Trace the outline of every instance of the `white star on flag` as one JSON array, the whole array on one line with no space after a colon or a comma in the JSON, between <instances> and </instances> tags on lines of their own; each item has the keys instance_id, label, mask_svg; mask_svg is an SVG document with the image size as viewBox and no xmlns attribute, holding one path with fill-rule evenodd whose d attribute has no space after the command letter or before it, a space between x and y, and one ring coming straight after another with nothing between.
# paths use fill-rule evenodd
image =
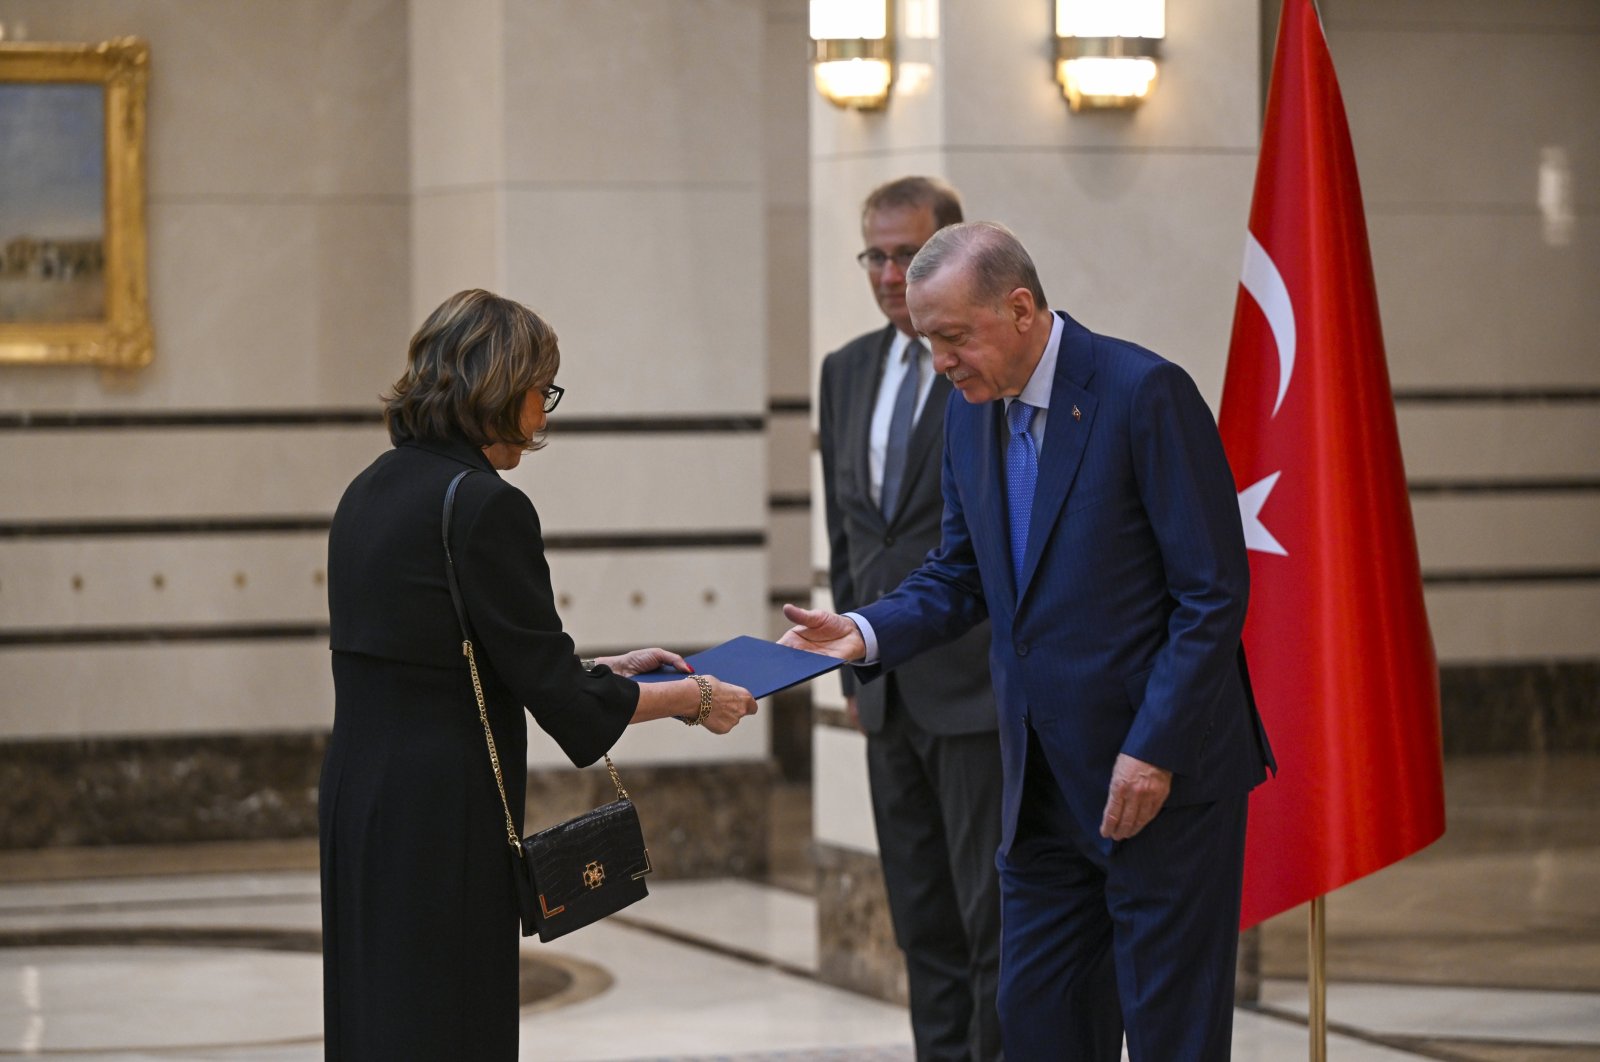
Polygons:
<instances>
[{"instance_id":1,"label":"white star on flag","mask_svg":"<svg viewBox=\"0 0 1600 1062\"><path fill-rule=\"evenodd\" d=\"M1238 498L1247 550L1286 556L1287 552L1261 521L1260 512L1282 471L1273 473L1238 493Z\"/></svg>"}]
</instances>

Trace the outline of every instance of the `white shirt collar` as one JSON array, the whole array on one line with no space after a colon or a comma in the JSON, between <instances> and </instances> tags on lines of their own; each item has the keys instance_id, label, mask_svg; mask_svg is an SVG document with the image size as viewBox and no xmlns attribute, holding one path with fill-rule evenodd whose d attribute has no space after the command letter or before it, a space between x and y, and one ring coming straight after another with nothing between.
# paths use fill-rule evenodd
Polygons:
<instances>
[{"instance_id":1,"label":"white shirt collar","mask_svg":"<svg viewBox=\"0 0 1600 1062\"><path fill-rule=\"evenodd\" d=\"M1038 409L1048 409L1050 396L1053 386L1061 339L1064 329L1063 320L1051 311L1052 327L1049 339L1034 372L1020 394L1016 398ZM1006 399L1007 409L1013 399Z\"/></svg>"}]
</instances>

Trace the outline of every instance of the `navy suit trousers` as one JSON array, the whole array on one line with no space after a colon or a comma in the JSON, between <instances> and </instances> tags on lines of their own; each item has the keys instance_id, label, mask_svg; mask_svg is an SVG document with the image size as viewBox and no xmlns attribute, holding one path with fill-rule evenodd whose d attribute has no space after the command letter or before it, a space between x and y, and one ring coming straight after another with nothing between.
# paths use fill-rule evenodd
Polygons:
<instances>
[{"instance_id":1,"label":"navy suit trousers","mask_svg":"<svg viewBox=\"0 0 1600 1062\"><path fill-rule=\"evenodd\" d=\"M1007 1062L1118 1062L1125 1028L1131 1062L1225 1062L1230 1057L1234 978L1248 793L1237 793L1209 803L1164 808L1137 836L1108 846L1099 837L1083 838L1030 726L1023 794L1014 843L998 859L1002 898L1002 973L998 1007ZM1198 964L1184 956L1207 956Z\"/></svg>"}]
</instances>

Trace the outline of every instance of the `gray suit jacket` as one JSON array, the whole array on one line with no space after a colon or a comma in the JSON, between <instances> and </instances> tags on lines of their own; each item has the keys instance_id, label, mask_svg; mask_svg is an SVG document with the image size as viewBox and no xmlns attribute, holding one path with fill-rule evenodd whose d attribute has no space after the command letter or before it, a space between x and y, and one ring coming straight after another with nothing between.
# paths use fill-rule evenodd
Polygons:
<instances>
[{"instance_id":1,"label":"gray suit jacket","mask_svg":"<svg viewBox=\"0 0 1600 1062\"><path fill-rule=\"evenodd\" d=\"M952 389L945 378L937 375L912 435L907 469L893 523L886 522L871 491L868 450L872 413L894 331L894 325L863 335L826 357L821 372L819 430L830 553L830 580L836 612L864 607L892 589L939 543L943 504L941 485L944 411ZM955 642L904 663L893 672L903 700L918 726L930 733L949 735L995 730L998 725L988 663L990 628L985 622ZM886 685L873 681L858 687L846 667L844 678L846 693L856 693L862 725L870 735L883 729Z\"/></svg>"}]
</instances>

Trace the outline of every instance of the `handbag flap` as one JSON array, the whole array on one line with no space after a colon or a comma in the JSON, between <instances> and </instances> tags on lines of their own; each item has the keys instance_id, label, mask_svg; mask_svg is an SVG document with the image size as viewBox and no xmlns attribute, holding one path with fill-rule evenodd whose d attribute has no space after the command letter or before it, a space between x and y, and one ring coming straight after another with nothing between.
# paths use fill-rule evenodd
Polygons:
<instances>
[{"instance_id":1,"label":"handbag flap","mask_svg":"<svg viewBox=\"0 0 1600 1062\"><path fill-rule=\"evenodd\" d=\"M630 800L617 800L525 838L523 844L536 890L550 910L578 901L604 887L643 878L651 869L636 810Z\"/></svg>"}]
</instances>

